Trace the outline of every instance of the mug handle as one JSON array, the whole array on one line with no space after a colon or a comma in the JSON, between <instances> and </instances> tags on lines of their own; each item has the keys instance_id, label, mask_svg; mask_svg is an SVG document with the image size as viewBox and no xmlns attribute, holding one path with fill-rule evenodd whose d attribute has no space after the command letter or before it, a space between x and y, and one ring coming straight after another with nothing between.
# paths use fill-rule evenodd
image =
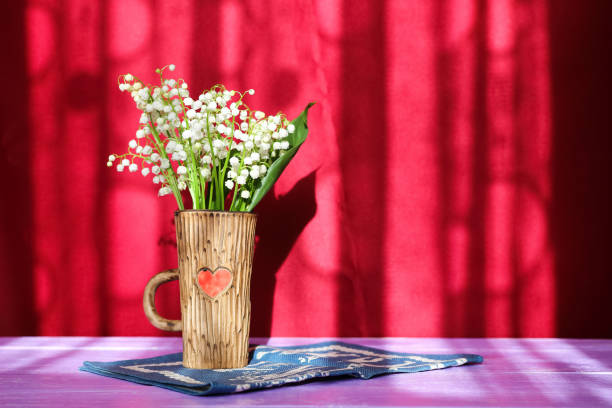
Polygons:
<instances>
[{"instance_id":1,"label":"mug handle","mask_svg":"<svg viewBox=\"0 0 612 408\"><path fill-rule=\"evenodd\" d=\"M155 295L159 286L164 283L179 279L179 274L178 269L171 269L158 273L152 277L147 284L144 291L143 302L144 311L146 316L152 325L159 329L167 331L182 331L182 320L172 320L161 317L157 312L155 305Z\"/></svg>"}]
</instances>

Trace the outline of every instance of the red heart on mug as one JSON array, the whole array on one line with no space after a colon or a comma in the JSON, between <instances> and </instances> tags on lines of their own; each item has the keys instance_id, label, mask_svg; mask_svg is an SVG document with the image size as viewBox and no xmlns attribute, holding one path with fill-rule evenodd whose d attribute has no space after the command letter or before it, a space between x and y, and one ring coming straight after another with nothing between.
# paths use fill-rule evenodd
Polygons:
<instances>
[{"instance_id":1,"label":"red heart on mug","mask_svg":"<svg viewBox=\"0 0 612 408\"><path fill-rule=\"evenodd\" d=\"M232 273L227 268L219 267L213 272L208 268L204 268L199 271L197 277L199 286L206 295L213 299L224 293L231 285L233 278Z\"/></svg>"}]
</instances>

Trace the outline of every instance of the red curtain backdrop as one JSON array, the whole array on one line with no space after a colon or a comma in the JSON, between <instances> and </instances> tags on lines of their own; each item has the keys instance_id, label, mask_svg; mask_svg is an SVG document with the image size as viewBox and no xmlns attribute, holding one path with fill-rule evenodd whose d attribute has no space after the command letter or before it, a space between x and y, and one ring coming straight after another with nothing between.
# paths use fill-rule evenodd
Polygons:
<instances>
[{"instance_id":1,"label":"red curtain backdrop","mask_svg":"<svg viewBox=\"0 0 612 408\"><path fill-rule=\"evenodd\" d=\"M0 158L3 166L0 248L0 335L161 335L144 318L141 304L144 285L154 273L177 266L172 197L158 198L153 184L138 174L119 174L105 165L109 153L125 151L140 118L131 98L117 89L117 75L130 72L152 83L155 68L174 63L194 94L219 82L231 89L256 89L249 105L273 114L280 110L295 118L310 100L318 102L309 115L310 137L267 198L258 207L259 220L252 286L252 336L542 336L611 337L612 331L608 297L612 281L608 260L610 119L608 3L534 0L422 0L295 0L158 1L154 0L32 0L2 4L5 21L3 124ZM158 292L158 309L166 317L179 318L178 285L169 283Z\"/></svg>"}]
</instances>

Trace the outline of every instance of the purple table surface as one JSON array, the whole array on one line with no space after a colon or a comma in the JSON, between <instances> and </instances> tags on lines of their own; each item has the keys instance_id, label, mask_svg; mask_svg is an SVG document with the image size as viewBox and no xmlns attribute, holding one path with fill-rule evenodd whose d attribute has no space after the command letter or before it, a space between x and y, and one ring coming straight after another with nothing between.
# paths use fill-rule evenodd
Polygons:
<instances>
[{"instance_id":1,"label":"purple table surface","mask_svg":"<svg viewBox=\"0 0 612 408\"><path fill-rule=\"evenodd\" d=\"M392 351L431 354L477 353L484 356L485 362L481 364L410 374L394 374L366 380L349 378L313 382L303 385L221 396L194 397L155 387L146 386L78 371L83 360L107 361L150 357L181 351L181 338L111 337L104 338L72 337L33 337L11 338L0 338L0 407L58 406L117 407L163 406L176 407L214 405L237 406L336 406L354 406L489 407L612 407L612 340L524 339L450 339L428 338L343 338L342 341L386 349ZM329 338L253 338L252 343L286 346L333 340Z\"/></svg>"}]
</instances>

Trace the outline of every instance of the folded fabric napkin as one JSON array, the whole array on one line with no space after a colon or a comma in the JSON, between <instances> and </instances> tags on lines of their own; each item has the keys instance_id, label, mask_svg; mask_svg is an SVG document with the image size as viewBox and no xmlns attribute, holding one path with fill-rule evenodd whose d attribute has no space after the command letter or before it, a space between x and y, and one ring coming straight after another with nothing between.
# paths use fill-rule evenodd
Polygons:
<instances>
[{"instance_id":1,"label":"folded fabric napkin","mask_svg":"<svg viewBox=\"0 0 612 408\"><path fill-rule=\"evenodd\" d=\"M93 362L85 361L80 370L148 385L152 385L192 395L206 395L232 393L261 389L302 382L314 378L326 378L342 376L350 376L366 379L382 374L425 371L473 363L482 363L483 357L473 354L431 355L391 352L373 348L334 341L301 346L281 347L273 347L260 345L252 348L248 366L238 369L190 369L182 366L182 354L178 353L145 359L110 362Z\"/></svg>"}]
</instances>

